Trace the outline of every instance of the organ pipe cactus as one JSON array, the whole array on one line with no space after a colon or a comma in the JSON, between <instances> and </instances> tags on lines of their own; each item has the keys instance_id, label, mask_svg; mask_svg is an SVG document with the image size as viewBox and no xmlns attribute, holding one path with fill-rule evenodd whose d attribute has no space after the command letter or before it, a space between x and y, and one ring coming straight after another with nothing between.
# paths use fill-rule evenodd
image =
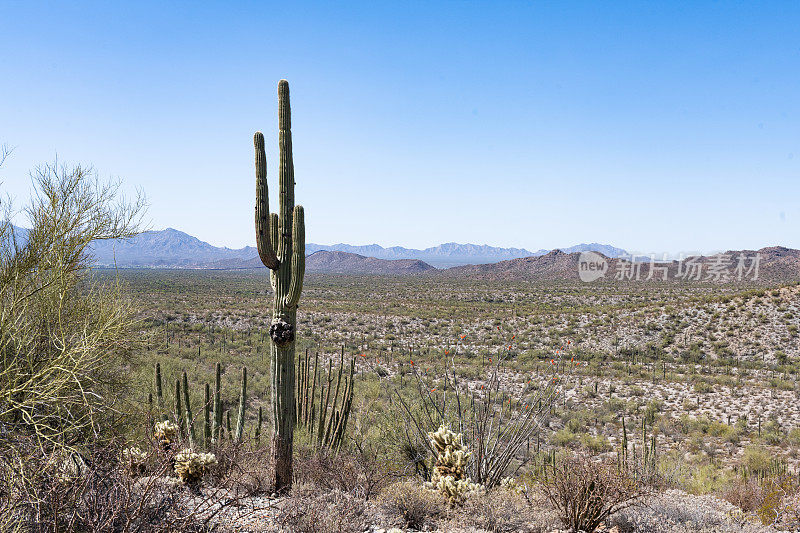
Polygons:
<instances>
[{"instance_id":1,"label":"organ pipe cactus","mask_svg":"<svg viewBox=\"0 0 800 533\"><path fill-rule=\"evenodd\" d=\"M247 371L247 367L243 367L242 372L241 386L236 431L236 441L240 442L242 439L244 428L246 404Z\"/></svg>"},{"instance_id":2,"label":"organ pipe cactus","mask_svg":"<svg viewBox=\"0 0 800 533\"><path fill-rule=\"evenodd\" d=\"M208 448L225 434L230 439L242 440L244 434L247 404L247 369L243 366L240 384L239 401L237 413L236 432L232 431L229 411L223 409L224 405L221 395L221 363L216 363L215 380L213 395L210 384L206 383L204 389L202 443ZM195 418L191 407L188 374L184 371L180 379L176 379L174 397L174 418L170 418L164 413L164 423L175 428L174 435L170 435L169 441L174 441L180 436L188 436L189 446L194 447L200 444L195 427ZM156 362L155 387L159 406L163 404L163 395L162 376L160 365ZM259 425L256 432L261 432L261 414L259 409Z\"/></svg>"},{"instance_id":3,"label":"organ pipe cactus","mask_svg":"<svg viewBox=\"0 0 800 533\"><path fill-rule=\"evenodd\" d=\"M217 441L220 437L222 429L222 411L221 388L221 363L217 362L215 370L215 377L214 400L213 412L214 414L213 418L212 441Z\"/></svg>"},{"instance_id":4,"label":"organ pipe cactus","mask_svg":"<svg viewBox=\"0 0 800 533\"><path fill-rule=\"evenodd\" d=\"M263 134L258 132L254 135L256 182L255 224L257 248L261 261L270 271L270 279L274 293L271 324L269 330L271 341L272 425L272 459L273 471L270 481L275 492L291 487L292 477L293 434L295 422L295 357L296 312L302 289L305 267L305 239L304 212L302 206L294 205L294 172L292 154L291 119L288 81L282 80L278 83L279 117L279 213L269 213L266 159Z\"/></svg>"},{"instance_id":5,"label":"organ pipe cactus","mask_svg":"<svg viewBox=\"0 0 800 533\"><path fill-rule=\"evenodd\" d=\"M329 359L326 372L324 361L320 362L318 354L314 355L312 368L310 353L306 352L305 357L299 357L296 370L296 424L307 427L312 441L316 440L316 444L336 451L340 446L344 435L352 401L355 359L351 359L348 370L344 357L344 346L341 353L338 369L338 373L333 367L333 359ZM319 385L319 394L315 393Z\"/></svg>"},{"instance_id":6,"label":"organ pipe cactus","mask_svg":"<svg viewBox=\"0 0 800 533\"><path fill-rule=\"evenodd\" d=\"M203 429L204 443L207 447L211 443L212 439L211 437L212 433L211 420L211 398L210 385L205 382L204 407L204 415L203 420L204 424Z\"/></svg>"},{"instance_id":7,"label":"organ pipe cactus","mask_svg":"<svg viewBox=\"0 0 800 533\"><path fill-rule=\"evenodd\" d=\"M157 401L158 407L160 411L164 412L163 390L161 374L161 369L160 365L157 361L155 364L155 385ZM166 420L166 414L164 413L164 420Z\"/></svg>"},{"instance_id":8,"label":"organ pipe cactus","mask_svg":"<svg viewBox=\"0 0 800 533\"><path fill-rule=\"evenodd\" d=\"M187 373L184 371L182 375L184 406L186 421L187 432L189 440L190 446L194 447L195 440L194 419L191 408L189 394L189 389Z\"/></svg>"},{"instance_id":9,"label":"organ pipe cactus","mask_svg":"<svg viewBox=\"0 0 800 533\"><path fill-rule=\"evenodd\" d=\"M185 428L183 418L184 418L183 414L181 392L181 385L180 380L178 377L175 381L174 396L174 409L179 433L183 435Z\"/></svg>"}]
</instances>

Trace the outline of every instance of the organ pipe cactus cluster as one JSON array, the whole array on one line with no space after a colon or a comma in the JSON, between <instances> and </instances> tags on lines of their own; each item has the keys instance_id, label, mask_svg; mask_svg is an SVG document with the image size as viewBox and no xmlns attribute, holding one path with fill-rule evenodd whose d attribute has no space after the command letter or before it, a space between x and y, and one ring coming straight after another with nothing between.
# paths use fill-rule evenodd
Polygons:
<instances>
[{"instance_id":1,"label":"organ pipe cactus cluster","mask_svg":"<svg viewBox=\"0 0 800 533\"><path fill-rule=\"evenodd\" d=\"M308 427L311 440L321 447L337 450L340 446L346 429L353 398L353 379L355 367L355 358L351 359L347 373L345 374L344 348L342 348L337 372L333 367L333 359L329 359L326 372L324 361L320 367L319 354L314 356L312 369L311 358L307 350L304 357L298 358L296 373L296 421L298 425Z\"/></svg>"},{"instance_id":2,"label":"organ pipe cactus cluster","mask_svg":"<svg viewBox=\"0 0 800 533\"><path fill-rule=\"evenodd\" d=\"M295 356L296 312L302 289L305 267L305 237L304 214L302 206L294 204L294 173L292 153L291 118L288 81L282 79L278 85L279 115L279 213L269 213L266 159L263 134L257 131L254 136L256 184L255 227L257 247L261 261L270 271L270 280L274 292L271 324L269 331L271 340L272 428L272 472L271 484L275 492L291 487L292 477L293 434L295 422Z\"/></svg>"},{"instance_id":3,"label":"organ pipe cactus cluster","mask_svg":"<svg viewBox=\"0 0 800 533\"><path fill-rule=\"evenodd\" d=\"M633 476L648 479L656 477L658 468L657 440L655 431L651 434L649 440L647 435L648 421L647 417L643 418L642 425L641 465L639 466L635 442L631 443L630 450L629 447L628 434L624 416L622 418L622 438L618 452L617 462L619 470L625 470L632 469Z\"/></svg>"},{"instance_id":4,"label":"organ pipe cactus cluster","mask_svg":"<svg viewBox=\"0 0 800 533\"><path fill-rule=\"evenodd\" d=\"M471 453L466 450L462 443L462 436L451 431L444 424L437 431L428 434L432 445L438 454L430 482L424 484L425 488L439 492L445 497L451 506L461 503L468 494L479 490L480 486L472 482L465 474L466 469Z\"/></svg>"},{"instance_id":5,"label":"organ pipe cactus cluster","mask_svg":"<svg viewBox=\"0 0 800 533\"><path fill-rule=\"evenodd\" d=\"M210 385L206 383L204 389L202 443L207 448L224 437L241 441L244 435L247 403L247 368L243 367L240 383L239 403L237 411L238 415L235 434L231 429L230 412L224 409L224 404L221 394L221 380L222 374L221 363L216 363L213 399ZM165 448L182 436L188 438L190 447L197 447L200 443L196 429L196 421L191 407L188 374L184 371L181 379L176 379L174 395L174 409L172 418L162 410L164 403L161 364L155 363L155 387L157 404L163 415L164 420L155 426L155 435ZM258 425L256 429L256 436L261 434L261 410L259 409ZM227 420L227 427L223 424L223 420Z\"/></svg>"}]
</instances>

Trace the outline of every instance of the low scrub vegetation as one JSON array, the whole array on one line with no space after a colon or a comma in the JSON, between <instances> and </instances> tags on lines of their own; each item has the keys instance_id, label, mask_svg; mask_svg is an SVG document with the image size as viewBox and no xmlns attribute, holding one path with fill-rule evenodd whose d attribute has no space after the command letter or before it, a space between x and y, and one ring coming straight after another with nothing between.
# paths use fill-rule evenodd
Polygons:
<instances>
[{"instance_id":1,"label":"low scrub vegetation","mask_svg":"<svg viewBox=\"0 0 800 533\"><path fill-rule=\"evenodd\" d=\"M9 211L0 227L0 527L10 531L169 531L214 529L247 518L262 527L304 531L364 531L371 527L457 530L471 527L489 531L549 531L558 527L593 531L612 524L647 529L664 518L726 532L756 527L799 528L797 477L800 411L797 406L800 354L794 345L800 287L684 287L607 285L594 292L570 284L471 283L467 281L317 276L305 280L297 340L293 490L273 495L270 470L269 359L270 288L261 274L247 272L101 271L91 269L91 242L136 234L143 203L120 201L115 187L99 183L91 171L47 166L34 173L38 194L26 210L29 232L13 230ZM720 496L700 512L691 505L710 494Z\"/></svg>"}]
</instances>

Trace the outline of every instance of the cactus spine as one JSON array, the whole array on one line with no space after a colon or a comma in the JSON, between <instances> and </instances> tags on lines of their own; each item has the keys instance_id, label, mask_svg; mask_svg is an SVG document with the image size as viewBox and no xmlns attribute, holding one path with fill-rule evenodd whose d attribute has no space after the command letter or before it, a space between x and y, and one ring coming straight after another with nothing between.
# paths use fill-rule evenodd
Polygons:
<instances>
[{"instance_id":1,"label":"cactus spine","mask_svg":"<svg viewBox=\"0 0 800 533\"><path fill-rule=\"evenodd\" d=\"M278 83L279 115L279 212L270 214L269 210L266 159L263 134L258 132L254 135L256 178L255 224L257 247L262 262L270 271L270 278L274 292L272 320L270 327L271 349L272 411L272 463L274 467L270 481L274 491L280 491L292 486L293 433L295 422L295 368L294 361L297 305L301 295L305 266L305 239L304 214L302 206L294 205L294 175L292 149L289 86L285 79Z\"/></svg>"}]
</instances>

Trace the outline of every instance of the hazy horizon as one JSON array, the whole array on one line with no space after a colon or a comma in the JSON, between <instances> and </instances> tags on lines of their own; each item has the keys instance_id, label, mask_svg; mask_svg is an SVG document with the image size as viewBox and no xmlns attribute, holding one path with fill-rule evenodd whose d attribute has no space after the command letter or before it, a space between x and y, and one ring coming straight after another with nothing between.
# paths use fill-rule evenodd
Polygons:
<instances>
[{"instance_id":1,"label":"hazy horizon","mask_svg":"<svg viewBox=\"0 0 800 533\"><path fill-rule=\"evenodd\" d=\"M487 242L470 242L444 241L431 246L421 247L408 246L401 244L384 244L377 242L359 243L342 240L331 242L314 242L308 241L307 244L330 247L340 245L356 247L379 246L385 249L394 248L400 248L424 250L447 244L485 246L509 249L523 249L533 253L558 249L565 249L585 245L594 245L607 246L624 250L633 256L648 256L655 254L654 260L675 260L694 255L703 255L707 256L732 250L733 249L684 250L673 252L646 250L630 250L607 242L585 241L563 244L556 247L532 249L519 246L500 246ZM241 246L229 246L211 243L189 232L176 228L169 227L165 228L151 228L147 231L159 231L172 230L184 233L219 248L225 248L233 250L240 250L248 247L255 249L255 242ZM775 244L768 244L749 249L754 250L776 246L784 246L776 242ZM740 250L745 248L734 249Z\"/></svg>"},{"instance_id":2,"label":"hazy horizon","mask_svg":"<svg viewBox=\"0 0 800 533\"><path fill-rule=\"evenodd\" d=\"M273 211L277 204L277 81L285 77L291 84L297 201L306 207L307 241L318 243L369 243L422 249L449 241L540 250L595 242L647 253L709 252L779 245L800 249L800 72L800 5L782 3L600 4L581 2L566 4L350 4L182 4L78 2L67 4L4 3L0 8L0 45L7 51L0 93L0 142L16 148L0 173L1 191L23 204L30 190L29 170L56 157L66 163L92 163L102 176L123 178L127 193L140 188L149 196L152 227L175 227L214 245L238 248L253 244L253 131L265 132Z\"/></svg>"}]
</instances>

